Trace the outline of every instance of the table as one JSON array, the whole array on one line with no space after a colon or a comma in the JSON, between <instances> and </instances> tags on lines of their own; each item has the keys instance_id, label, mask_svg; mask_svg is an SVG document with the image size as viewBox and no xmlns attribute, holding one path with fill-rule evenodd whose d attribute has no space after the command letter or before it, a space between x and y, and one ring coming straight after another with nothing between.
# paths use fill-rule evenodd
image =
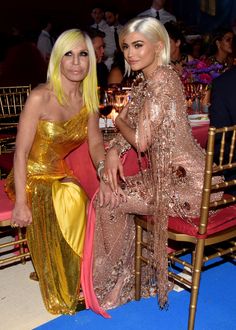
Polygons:
<instances>
[{"instance_id":1,"label":"table","mask_svg":"<svg viewBox=\"0 0 236 330\"><path fill-rule=\"evenodd\" d=\"M80 146L80 147L76 149L67 156L66 161L68 165L72 170L74 174L77 178L90 199L92 198L99 185L99 182L97 177L96 172L89 154L87 141ZM137 155L134 149L128 151L126 160L124 164L124 172L125 176L128 176L137 174L139 170L137 159ZM201 126L192 127L192 131L193 135L201 146L204 148L206 147L208 129L209 125L203 125Z\"/></svg>"},{"instance_id":2,"label":"table","mask_svg":"<svg viewBox=\"0 0 236 330\"><path fill-rule=\"evenodd\" d=\"M202 148L206 149L208 136L208 132L209 124L205 125L204 125L192 127L192 131L193 135L197 141L201 146Z\"/></svg>"}]
</instances>

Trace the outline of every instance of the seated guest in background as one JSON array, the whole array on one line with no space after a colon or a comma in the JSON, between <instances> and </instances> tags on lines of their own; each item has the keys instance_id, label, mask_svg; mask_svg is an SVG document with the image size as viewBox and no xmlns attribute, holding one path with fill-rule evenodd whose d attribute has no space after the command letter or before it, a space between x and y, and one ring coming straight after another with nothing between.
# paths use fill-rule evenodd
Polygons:
<instances>
[{"instance_id":1,"label":"seated guest in background","mask_svg":"<svg viewBox=\"0 0 236 330\"><path fill-rule=\"evenodd\" d=\"M113 37L112 32L109 25L107 23L104 18L105 16L104 8L103 8L102 4L98 3L96 3L93 7L91 14L92 17L94 21L94 23L89 27L97 29L105 33L104 41L106 46L105 50L105 54L104 61L109 71L112 63L115 47L113 43L111 45L111 41Z\"/></svg>"},{"instance_id":2,"label":"seated guest in background","mask_svg":"<svg viewBox=\"0 0 236 330\"><path fill-rule=\"evenodd\" d=\"M212 40L206 52L206 56L203 56L203 58L209 65L214 63L218 63L222 65L221 73L225 71L232 66L233 62L233 39L234 35L231 29L223 28L213 33Z\"/></svg>"},{"instance_id":3,"label":"seated guest in background","mask_svg":"<svg viewBox=\"0 0 236 330\"><path fill-rule=\"evenodd\" d=\"M54 39L52 35L52 31L53 27L52 19L48 18L44 18L42 21L42 30L38 38L37 43L37 47L40 51L42 55L47 63L49 62L50 55L54 44Z\"/></svg>"},{"instance_id":4,"label":"seated guest in background","mask_svg":"<svg viewBox=\"0 0 236 330\"><path fill-rule=\"evenodd\" d=\"M107 46L110 46L112 48L113 54L116 52L120 51L119 40L119 34L122 28L122 26L119 21L119 13L116 7L114 6L109 6L111 7L106 7L105 12L105 19L110 28L111 32L110 37L110 45Z\"/></svg>"},{"instance_id":5,"label":"seated guest in background","mask_svg":"<svg viewBox=\"0 0 236 330\"><path fill-rule=\"evenodd\" d=\"M205 53L205 47L204 40L200 37L195 39L190 42L189 41L187 47L189 51L188 53L195 59L200 59Z\"/></svg>"},{"instance_id":6,"label":"seated guest in background","mask_svg":"<svg viewBox=\"0 0 236 330\"><path fill-rule=\"evenodd\" d=\"M164 307L167 303L170 286L168 279L167 232L168 215L179 216L187 221L199 215L202 191L205 160L205 153L194 140L186 114L186 105L181 82L178 75L170 65L170 46L168 34L163 25L157 19L150 17L133 19L125 25L120 34L120 44L124 54L127 72L134 71L141 71L131 89L131 101L120 113L116 118L115 123L120 132L109 142L104 167L99 173L102 181L112 188L118 203L116 208L102 206L96 203L96 216L94 242L88 239L93 230L87 232L87 238L85 244L86 253L83 260L85 267L91 267L91 254L87 248L89 243L94 252L93 271L93 278L87 278L87 288L92 289L86 301L88 307L100 312L95 298L92 294L93 286L100 304L104 309L111 309L134 299L134 262L135 228L133 220L133 214L153 215L152 220L155 227L153 237L148 227L148 248L151 268L146 268L145 276L142 280L142 296L146 297L157 293L160 306ZM123 167L121 157L131 148L135 148L141 160L141 154L145 153L149 161L149 168L134 176L124 177Z\"/></svg>"},{"instance_id":7,"label":"seated guest in background","mask_svg":"<svg viewBox=\"0 0 236 330\"><path fill-rule=\"evenodd\" d=\"M211 104L209 108L210 121L210 125L219 128L226 126L236 125L236 94L235 90L236 82L236 67L235 65L218 77L213 80L211 95ZM220 142L216 135L215 154L215 162L219 159L220 146ZM236 179L236 171L232 175L232 170L228 176L227 169L224 173L226 179ZM231 194L236 195L236 191L232 188L228 188L226 192ZM236 154L234 154L234 161L236 161ZM226 136L226 144L228 138Z\"/></svg>"},{"instance_id":8,"label":"seated guest in background","mask_svg":"<svg viewBox=\"0 0 236 330\"><path fill-rule=\"evenodd\" d=\"M108 86L111 87L119 87L123 86L124 87L130 87L136 75L136 73L131 71L130 75L127 75L125 71L125 61L124 57L123 52L120 51L115 54L113 63L110 71L108 75Z\"/></svg>"},{"instance_id":9,"label":"seated guest in background","mask_svg":"<svg viewBox=\"0 0 236 330\"><path fill-rule=\"evenodd\" d=\"M184 46L186 49L186 44L184 36L176 24L172 22L168 22L164 25L168 33L170 40L170 54L171 64L178 74L181 76L183 69L184 65L188 62L194 59L193 58L193 57L184 51Z\"/></svg>"},{"instance_id":10,"label":"seated guest in background","mask_svg":"<svg viewBox=\"0 0 236 330\"><path fill-rule=\"evenodd\" d=\"M90 28L87 32L92 41L96 57L97 66L97 74L98 86L101 87L106 88L108 83L108 72L109 74L107 67L104 62L104 56L105 42L104 44L105 33L99 30L94 28Z\"/></svg>"},{"instance_id":11,"label":"seated guest in background","mask_svg":"<svg viewBox=\"0 0 236 330\"><path fill-rule=\"evenodd\" d=\"M96 71L96 61L93 46L89 37L79 30L73 29L64 32L57 40L53 48L49 62L47 83L40 85L30 93L20 117L16 142L16 149L14 159L14 169L7 178L6 189L9 195L15 202L11 221L13 226L27 227L27 241L40 286L41 292L46 309L53 314L71 314L75 313L78 303L80 292L80 276L86 220L86 210L87 196L66 164L65 157L74 149L81 145L88 138L90 151L95 165L104 159L105 154L102 136L98 124L99 119ZM102 201L103 186L105 192L110 188L101 182L100 189L100 196Z\"/></svg>"},{"instance_id":12,"label":"seated guest in background","mask_svg":"<svg viewBox=\"0 0 236 330\"><path fill-rule=\"evenodd\" d=\"M114 60L114 57L117 52L120 52L119 39L119 34L122 27L122 26L119 21L119 14L118 10L115 6L105 7L105 19L109 27L108 32L107 30L106 46L105 53L106 57L106 61L105 62L110 71L111 67L111 66Z\"/></svg>"},{"instance_id":13,"label":"seated guest in background","mask_svg":"<svg viewBox=\"0 0 236 330\"><path fill-rule=\"evenodd\" d=\"M119 87L122 83L124 77L125 71L125 64L123 54L122 52L117 52L114 57L114 60L109 73L108 78L108 85L111 87L115 87L115 86Z\"/></svg>"},{"instance_id":14,"label":"seated guest in background","mask_svg":"<svg viewBox=\"0 0 236 330\"><path fill-rule=\"evenodd\" d=\"M33 41L28 37L21 34L20 36L11 36L1 41L1 47L2 49L1 54L0 83L1 86L17 86L30 85L35 88L39 84L45 82L47 74L47 64L42 55L38 49Z\"/></svg>"},{"instance_id":15,"label":"seated guest in background","mask_svg":"<svg viewBox=\"0 0 236 330\"><path fill-rule=\"evenodd\" d=\"M164 9L165 1L166 0L153 0L150 8L140 13L138 16L147 16L157 18L163 24L170 21L176 21L176 17Z\"/></svg>"},{"instance_id":16,"label":"seated guest in background","mask_svg":"<svg viewBox=\"0 0 236 330\"><path fill-rule=\"evenodd\" d=\"M104 32L106 32L108 25L104 19L104 11L103 6L99 3L95 3L93 7L91 12L91 16L94 22L91 26L93 28L98 29Z\"/></svg>"}]
</instances>

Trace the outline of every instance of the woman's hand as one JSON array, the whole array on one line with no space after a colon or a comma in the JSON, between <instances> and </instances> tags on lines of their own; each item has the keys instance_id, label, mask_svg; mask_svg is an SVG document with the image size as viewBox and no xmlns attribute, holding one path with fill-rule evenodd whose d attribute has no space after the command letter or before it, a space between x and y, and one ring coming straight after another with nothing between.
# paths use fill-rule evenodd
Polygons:
<instances>
[{"instance_id":1,"label":"woman's hand","mask_svg":"<svg viewBox=\"0 0 236 330\"><path fill-rule=\"evenodd\" d=\"M124 182L125 180L123 166L120 159L117 151L115 147L109 150L106 156L104 173L102 177L106 184L108 182L113 192L117 193L118 191L118 175Z\"/></svg>"},{"instance_id":2,"label":"woman's hand","mask_svg":"<svg viewBox=\"0 0 236 330\"><path fill-rule=\"evenodd\" d=\"M100 207L104 207L108 206L112 199L112 197L113 193L109 185L107 184L101 179L100 184L98 196L99 196L99 203Z\"/></svg>"},{"instance_id":3,"label":"woman's hand","mask_svg":"<svg viewBox=\"0 0 236 330\"><path fill-rule=\"evenodd\" d=\"M119 206L121 202L125 202L127 198L123 190L119 187L118 186L117 193L116 193L112 191L110 185L103 182L105 181L101 180L100 184L99 195L99 203L100 207L108 207L111 209L113 209Z\"/></svg>"},{"instance_id":4,"label":"woman's hand","mask_svg":"<svg viewBox=\"0 0 236 330\"><path fill-rule=\"evenodd\" d=\"M32 223L32 214L27 204L20 204L16 203L12 213L11 224L14 228L14 226L24 227Z\"/></svg>"},{"instance_id":5,"label":"woman's hand","mask_svg":"<svg viewBox=\"0 0 236 330\"><path fill-rule=\"evenodd\" d=\"M127 104L122 110L116 118L115 121L115 125L119 128L118 126L119 120L123 120L123 121L127 122L127 118L129 106L129 104Z\"/></svg>"}]
</instances>

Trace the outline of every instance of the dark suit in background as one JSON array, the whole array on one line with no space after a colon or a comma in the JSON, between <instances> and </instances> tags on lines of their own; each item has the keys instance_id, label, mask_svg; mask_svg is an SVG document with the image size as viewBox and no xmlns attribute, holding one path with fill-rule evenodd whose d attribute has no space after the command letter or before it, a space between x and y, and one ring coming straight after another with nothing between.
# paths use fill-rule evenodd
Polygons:
<instances>
[{"instance_id":1,"label":"dark suit in background","mask_svg":"<svg viewBox=\"0 0 236 330\"><path fill-rule=\"evenodd\" d=\"M210 121L210 125L218 128L228 126L236 125L236 65L231 68L217 78L213 80L212 90L211 97L211 106L209 107ZM216 136L215 151L215 157L214 161L217 163L218 158L220 149L220 141ZM225 170L224 174L227 180L232 179L236 179L236 171L230 174ZM236 195L236 190L231 188L226 192ZM230 132L226 139L226 144L228 144L228 150L229 152ZM236 161L236 151L235 149L234 157L234 161Z\"/></svg>"}]
</instances>

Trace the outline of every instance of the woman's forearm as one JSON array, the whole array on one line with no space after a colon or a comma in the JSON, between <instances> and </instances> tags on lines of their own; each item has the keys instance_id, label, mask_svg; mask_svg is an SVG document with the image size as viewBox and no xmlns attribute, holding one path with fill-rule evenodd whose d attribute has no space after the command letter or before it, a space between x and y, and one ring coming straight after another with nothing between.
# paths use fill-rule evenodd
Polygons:
<instances>
[{"instance_id":1,"label":"woman's forearm","mask_svg":"<svg viewBox=\"0 0 236 330\"><path fill-rule=\"evenodd\" d=\"M118 116L115 122L116 125L120 132L123 136L132 146L136 148L135 133L135 129L131 128L127 123L127 122L123 120L123 119Z\"/></svg>"},{"instance_id":2,"label":"woman's forearm","mask_svg":"<svg viewBox=\"0 0 236 330\"><path fill-rule=\"evenodd\" d=\"M98 143L89 143L89 149L90 155L92 159L94 166L97 167L98 163L103 160L105 159L105 150L103 142L103 140L101 141L96 142Z\"/></svg>"},{"instance_id":3,"label":"woman's forearm","mask_svg":"<svg viewBox=\"0 0 236 330\"><path fill-rule=\"evenodd\" d=\"M15 191L15 195L16 199L15 203L18 204L27 204L26 187L26 166L27 156L22 153L18 153L16 149L16 151L14 157L14 175Z\"/></svg>"}]
</instances>

